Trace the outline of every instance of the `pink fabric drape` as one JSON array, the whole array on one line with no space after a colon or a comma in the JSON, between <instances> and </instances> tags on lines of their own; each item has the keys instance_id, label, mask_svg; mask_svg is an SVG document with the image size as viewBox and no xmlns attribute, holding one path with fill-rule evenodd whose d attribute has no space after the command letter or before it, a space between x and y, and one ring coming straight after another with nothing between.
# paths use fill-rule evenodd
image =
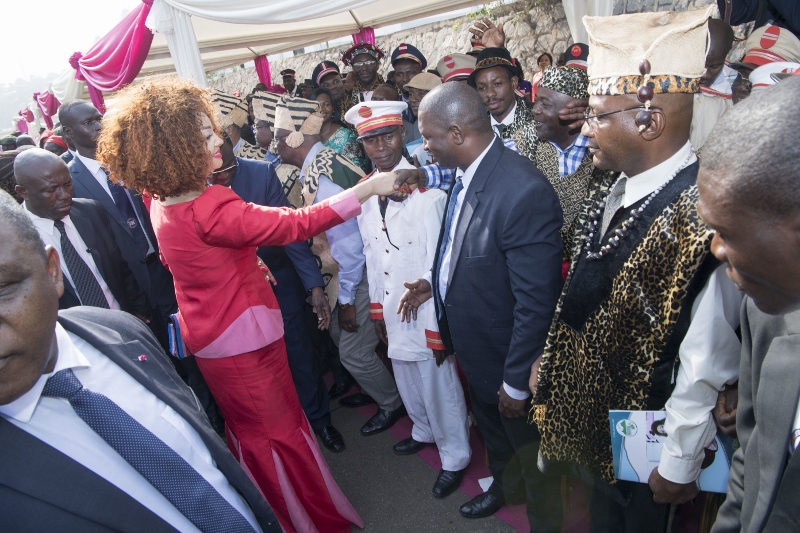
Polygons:
<instances>
[{"instance_id":1,"label":"pink fabric drape","mask_svg":"<svg viewBox=\"0 0 800 533\"><path fill-rule=\"evenodd\" d=\"M354 44L366 43L374 45L375 43L375 35L373 27L365 27L359 33L351 34L353 39Z\"/></svg>"},{"instance_id":2,"label":"pink fabric drape","mask_svg":"<svg viewBox=\"0 0 800 533\"><path fill-rule=\"evenodd\" d=\"M31 117L31 121L33 120L31 111L26 109L26 110L20 111L19 114L23 119L16 122L16 127L18 131L19 131L23 134L27 134L29 131L27 118L25 114L26 111Z\"/></svg>"},{"instance_id":3,"label":"pink fabric drape","mask_svg":"<svg viewBox=\"0 0 800 533\"><path fill-rule=\"evenodd\" d=\"M271 72L269 63L267 55L258 55L254 61L256 70L259 81L265 85L269 91L272 87L272 83Z\"/></svg>"},{"instance_id":4,"label":"pink fabric drape","mask_svg":"<svg viewBox=\"0 0 800 533\"><path fill-rule=\"evenodd\" d=\"M27 108L20 111L19 114L22 117L28 122L30 123L34 122L35 118L33 112L28 108Z\"/></svg>"},{"instance_id":5,"label":"pink fabric drape","mask_svg":"<svg viewBox=\"0 0 800 533\"><path fill-rule=\"evenodd\" d=\"M76 70L76 79L86 82L92 102L99 110L103 111L103 99L101 91L113 92L133 81L140 71L149 51L153 36L152 32L145 25L153 0L142 0L143 3L131 12L106 35L99 40L85 55L76 52L70 59L70 63Z\"/></svg>"},{"instance_id":6,"label":"pink fabric drape","mask_svg":"<svg viewBox=\"0 0 800 533\"><path fill-rule=\"evenodd\" d=\"M37 92L33 94L33 97L41 111L48 130L53 128L53 122L51 117L57 113L60 103L54 95L48 91L42 92L44 93Z\"/></svg>"}]
</instances>

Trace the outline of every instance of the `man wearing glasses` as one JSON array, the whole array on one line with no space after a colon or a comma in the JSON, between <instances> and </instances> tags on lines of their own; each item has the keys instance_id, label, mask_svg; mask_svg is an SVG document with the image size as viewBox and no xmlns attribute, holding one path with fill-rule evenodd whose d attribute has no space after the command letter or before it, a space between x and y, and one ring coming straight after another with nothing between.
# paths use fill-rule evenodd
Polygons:
<instances>
[{"instance_id":1,"label":"man wearing glasses","mask_svg":"<svg viewBox=\"0 0 800 533\"><path fill-rule=\"evenodd\" d=\"M352 91L346 97L342 107L343 110L348 110L356 103L371 100L372 92L380 85L386 82L379 72L380 61L385 55L382 49L372 44L362 42L350 48L343 54L342 59L343 65L352 67L355 78L355 83Z\"/></svg>"},{"instance_id":2,"label":"man wearing glasses","mask_svg":"<svg viewBox=\"0 0 800 533\"><path fill-rule=\"evenodd\" d=\"M533 417L542 434L540 463L546 473L571 473L594 481L591 501L592 531L616 532L665 531L674 516L674 507L695 497L704 451L717 432L712 416L719 391L737 380L740 344L736 333L741 296L709 249L713 233L696 214L698 161L689 139L693 99L705 70L710 9L677 13L647 13L609 17L585 17L592 59L589 74L589 106L582 131L596 167L616 174L591 189L579 221L572 262L542 357L532 366ZM666 438L657 468L640 483L615 480L609 428L609 410L666 410Z\"/></svg>"}]
</instances>

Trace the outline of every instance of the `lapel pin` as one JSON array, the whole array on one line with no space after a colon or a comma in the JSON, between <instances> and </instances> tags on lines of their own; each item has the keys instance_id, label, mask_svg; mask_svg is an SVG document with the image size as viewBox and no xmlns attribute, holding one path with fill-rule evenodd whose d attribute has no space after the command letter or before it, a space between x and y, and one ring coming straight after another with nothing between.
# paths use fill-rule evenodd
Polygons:
<instances>
[{"instance_id":1,"label":"lapel pin","mask_svg":"<svg viewBox=\"0 0 800 533\"><path fill-rule=\"evenodd\" d=\"M137 359L142 362L146 361L147 359L146 355L143 354L139 356L138 357Z\"/></svg>"}]
</instances>

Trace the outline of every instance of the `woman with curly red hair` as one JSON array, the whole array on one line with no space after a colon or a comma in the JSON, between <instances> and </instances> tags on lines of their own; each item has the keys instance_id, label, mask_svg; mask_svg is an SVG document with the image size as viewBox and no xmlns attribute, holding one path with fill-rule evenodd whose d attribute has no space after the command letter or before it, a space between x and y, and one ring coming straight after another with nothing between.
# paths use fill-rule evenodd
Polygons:
<instances>
[{"instance_id":1,"label":"woman with curly red hair","mask_svg":"<svg viewBox=\"0 0 800 533\"><path fill-rule=\"evenodd\" d=\"M288 367L281 314L272 289L257 265L256 248L305 240L360 213L360 203L375 194L394 193L394 176L387 174L373 178L323 202L304 209L269 208L245 203L227 187L206 185L211 172L221 166L220 139L209 94L187 81L170 78L151 80L124 90L110 103L98 144L98 159L111 173L111 178L153 196L151 216L163 260L173 274L183 336L186 345L193 354L225 418L229 448L268 499L285 532L350 531L350 522L363 527L362 521L334 481L301 408Z\"/></svg>"}]
</instances>

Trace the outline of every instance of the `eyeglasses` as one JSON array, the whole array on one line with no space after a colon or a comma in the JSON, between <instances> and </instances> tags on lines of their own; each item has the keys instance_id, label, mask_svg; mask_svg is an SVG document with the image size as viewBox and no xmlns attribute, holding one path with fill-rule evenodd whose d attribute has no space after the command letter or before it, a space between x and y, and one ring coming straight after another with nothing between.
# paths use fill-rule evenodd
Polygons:
<instances>
[{"instance_id":1,"label":"eyeglasses","mask_svg":"<svg viewBox=\"0 0 800 533\"><path fill-rule=\"evenodd\" d=\"M212 171L212 175L216 175L221 173L226 172L238 167L238 161L234 161L234 163L230 166Z\"/></svg>"},{"instance_id":2,"label":"eyeglasses","mask_svg":"<svg viewBox=\"0 0 800 533\"><path fill-rule=\"evenodd\" d=\"M645 105L639 105L604 113L594 114L590 113L593 111L591 107L587 107L584 112L584 119L587 121L591 120L596 123L598 119L606 116L622 112L639 109L646 109ZM654 107L650 107L649 110L661 110L660 108Z\"/></svg>"},{"instance_id":3,"label":"eyeglasses","mask_svg":"<svg viewBox=\"0 0 800 533\"><path fill-rule=\"evenodd\" d=\"M365 66L371 66L377 64L377 60L370 60L366 61L361 61L352 63L353 68L359 68Z\"/></svg>"}]
</instances>

